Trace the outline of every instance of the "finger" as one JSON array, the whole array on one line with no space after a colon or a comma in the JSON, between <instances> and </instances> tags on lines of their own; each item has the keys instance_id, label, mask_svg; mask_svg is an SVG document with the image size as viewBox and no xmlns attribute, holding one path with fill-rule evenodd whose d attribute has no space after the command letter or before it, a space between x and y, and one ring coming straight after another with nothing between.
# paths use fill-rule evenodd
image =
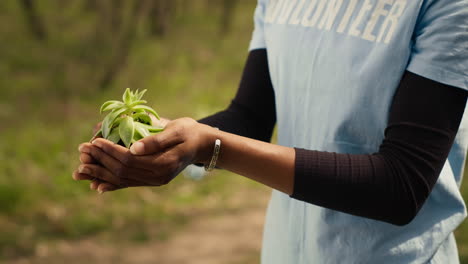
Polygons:
<instances>
[{"instance_id":1,"label":"finger","mask_svg":"<svg viewBox=\"0 0 468 264\"><path fill-rule=\"evenodd\" d=\"M152 124L155 126L165 127L171 120L163 117L160 117L160 119L158 119L152 114L150 114L150 117L152 121Z\"/></svg>"},{"instance_id":2,"label":"finger","mask_svg":"<svg viewBox=\"0 0 468 264\"><path fill-rule=\"evenodd\" d=\"M147 137L140 140L134 143L130 148L130 152L135 155L146 155L156 153L168 148L172 147L183 142L183 138L176 129L168 129L158 134Z\"/></svg>"},{"instance_id":3,"label":"finger","mask_svg":"<svg viewBox=\"0 0 468 264\"><path fill-rule=\"evenodd\" d=\"M82 150L84 153L88 154L95 160L100 164L112 172L113 175L119 176L124 168L123 164L118 160L111 156L106 153L98 147L90 144L85 144L87 145L83 145Z\"/></svg>"},{"instance_id":4,"label":"finger","mask_svg":"<svg viewBox=\"0 0 468 264\"><path fill-rule=\"evenodd\" d=\"M86 164L96 164L96 162L92 157L92 156L87 153L80 153L80 155L79 159L81 163Z\"/></svg>"},{"instance_id":5,"label":"finger","mask_svg":"<svg viewBox=\"0 0 468 264\"><path fill-rule=\"evenodd\" d=\"M121 189L125 188L124 187L120 187L109 183L103 182L105 183L100 183L98 187L97 186L97 191L101 193L113 191Z\"/></svg>"},{"instance_id":6,"label":"finger","mask_svg":"<svg viewBox=\"0 0 468 264\"><path fill-rule=\"evenodd\" d=\"M90 189L93 190L97 190L97 189L101 182L101 181L96 179L94 180L90 183Z\"/></svg>"},{"instance_id":7,"label":"finger","mask_svg":"<svg viewBox=\"0 0 468 264\"><path fill-rule=\"evenodd\" d=\"M108 169L98 165L92 164L81 164L79 167L78 171L79 173L88 175L99 179L100 180L108 182L116 185L120 185L121 183L120 178L112 174Z\"/></svg>"},{"instance_id":8,"label":"finger","mask_svg":"<svg viewBox=\"0 0 468 264\"><path fill-rule=\"evenodd\" d=\"M82 143L84 144L80 144L79 149L80 153L81 151L79 159L82 164L98 164L98 163L92 156L87 153L82 152L83 147L87 144L90 144L88 143Z\"/></svg>"},{"instance_id":9,"label":"finger","mask_svg":"<svg viewBox=\"0 0 468 264\"><path fill-rule=\"evenodd\" d=\"M92 158L92 156L88 155L90 154L82 151L85 149L86 149L86 147L91 145L90 143L86 142L79 145L78 150L80 152L80 156L79 158L81 163L97 164L97 161Z\"/></svg>"},{"instance_id":10,"label":"finger","mask_svg":"<svg viewBox=\"0 0 468 264\"><path fill-rule=\"evenodd\" d=\"M98 163L92 156L87 153L82 152L79 158L81 163L86 164L98 164ZM85 174L81 174L76 171L75 173L74 171L73 178L75 180L90 180L92 181L96 179L96 178ZM82 147L82 145L86 145L85 144L81 144L79 148L81 152ZM97 185L98 184L102 181L97 181ZM90 143L85 143L88 144Z\"/></svg>"},{"instance_id":11,"label":"finger","mask_svg":"<svg viewBox=\"0 0 468 264\"><path fill-rule=\"evenodd\" d=\"M94 146L100 148L100 149L114 158L122 162L128 159L128 156L131 155L130 151L126 148L110 141L102 138L99 138L93 141L91 146Z\"/></svg>"},{"instance_id":12,"label":"finger","mask_svg":"<svg viewBox=\"0 0 468 264\"><path fill-rule=\"evenodd\" d=\"M139 156L139 157L132 155L128 149L119 145L115 144L109 140L101 139L96 139L91 145L87 144L83 144L83 150L87 151L89 146L94 146L102 150L102 152L107 154L116 160L117 160L124 166L134 168L142 168L146 170L152 170L152 162L155 157L147 156ZM94 155L93 157L97 159Z\"/></svg>"},{"instance_id":13,"label":"finger","mask_svg":"<svg viewBox=\"0 0 468 264\"><path fill-rule=\"evenodd\" d=\"M118 186L108 183L104 182L99 184L96 188L97 191L102 194L102 193L119 190L124 189L130 187L144 186L148 186L148 184L146 184L136 181L131 181L128 185L124 187L122 186Z\"/></svg>"},{"instance_id":14,"label":"finger","mask_svg":"<svg viewBox=\"0 0 468 264\"><path fill-rule=\"evenodd\" d=\"M77 181L80 180L92 180L95 178L93 177L85 174L81 174L77 171L74 171L72 177L73 179Z\"/></svg>"},{"instance_id":15,"label":"finger","mask_svg":"<svg viewBox=\"0 0 468 264\"><path fill-rule=\"evenodd\" d=\"M161 116L160 121L161 126L166 127L169 122L171 122L171 120L163 117L162 118Z\"/></svg>"},{"instance_id":16,"label":"finger","mask_svg":"<svg viewBox=\"0 0 468 264\"><path fill-rule=\"evenodd\" d=\"M124 171L119 172L119 175L116 175L106 168L98 165L90 164L83 164L79 166L78 172L89 176L94 178L99 183L95 183L90 187L93 189L97 189L98 185L105 182L121 187L146 186L156 185L150 181L154 178L153 173L150 171L142 169L136 169L128 168Z\"/></svg>"}]
</instances>

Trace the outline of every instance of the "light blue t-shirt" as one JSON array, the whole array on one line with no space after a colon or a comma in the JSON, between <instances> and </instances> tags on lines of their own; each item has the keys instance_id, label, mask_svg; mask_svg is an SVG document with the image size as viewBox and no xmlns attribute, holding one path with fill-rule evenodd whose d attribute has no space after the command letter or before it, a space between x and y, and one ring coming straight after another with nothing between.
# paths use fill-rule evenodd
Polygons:
<instances>
[{"instance_id":1,"label":"light blue t-shirt","mask_svg":"<svg viewBox=\"0 0 468 264\"><path fill-rule=\"evenodd\" d=\"M279 145L342 153L376 153L383 139L392 97L405 70L448 85L468 90L468 0L259 0L254 19L255 27L250 49L266 48L276 99ZM446 264L459 263L453 231L466 217L466 209L459 191L468 144L468 115L465 115L455 143L433 191L415 219L408 225L400 227L327 209L293 199L274 190L268 209L263 241L262 264L328 263L437 263Z\"/></svg>"}]
</instances>

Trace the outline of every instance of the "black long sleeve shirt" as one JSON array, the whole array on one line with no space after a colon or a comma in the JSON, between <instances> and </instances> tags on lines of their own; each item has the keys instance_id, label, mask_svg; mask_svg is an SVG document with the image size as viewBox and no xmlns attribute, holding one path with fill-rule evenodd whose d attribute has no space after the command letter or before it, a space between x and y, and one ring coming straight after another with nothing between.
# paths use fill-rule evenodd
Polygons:
<instances>
[{"instance_id":1,"label":"black long sleeve shirt","mask_svg":"<svg viewBox=\"0 0 468 264\"><path fill-rule=\"evenodd\" d=\"M377 153L361 154L363 155L325 152L295 148L295 161L294 192L291 197L306 202L347 213L400 225L408 224L416 215L429 195L436 182L449 153L462 118L467 98L467 91L436 82L409 72L405 72L393 99L384 138ZM217 127L224 131L264 141L270 141L276 118L274 91L269 74L267 55L265 49L251 51L247 60L237 94L227 109L199 121Z\"/></svg>"}]
</instances>

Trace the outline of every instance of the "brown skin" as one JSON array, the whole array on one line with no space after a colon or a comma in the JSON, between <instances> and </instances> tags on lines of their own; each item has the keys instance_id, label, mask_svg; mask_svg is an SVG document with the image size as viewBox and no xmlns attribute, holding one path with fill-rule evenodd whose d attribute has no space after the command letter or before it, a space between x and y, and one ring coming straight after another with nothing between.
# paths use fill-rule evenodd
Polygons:
<instances>
[{"instance_id":1,"label":"brown skin","mask_svg":"<svg viewBox=\"0 0 468 264\"><path fill-rule=\"evenodd\" d=\"M190 118L181 118L167 123L163 132L143 139L133 145L130 150L104 139L97 139L90 143L84 143L80 145L80 159L82 163L72 176L76 180L90 180L96 178L100 179L100 182L94 181L90 187L97 190L101 193L127 187L146 186L159 186L167 184L187 166L194 163L209 164L213 151L215 139L221 139L221 149L216 166L257 181L287 194L293 194L295 150L294 149L251 139L220 131L209 126L201 124ZM92 163L103 164L98 165Z\"/></svg>"},{"instance_id":2,"label":"brown skin","mask_svg":"<svg viewBox=\"0 0 468 264\"><path fill-rule=\"evenodd\" d=\"M91 190L98 190L101 194L103 187L106 187L106 190L116 190L122 188L122 187L117 186L88 175L79 173L77 170L73 174L73 178L76 180L91 180L90 187ZM92 156L86 153L81 152L79 159L82 164L99 164L99 162L95 160ZM152 124L156 126L164 127L172 120L165 118L158 119L153 115L151 114L149 115L152 120ZM101 121L94 126L92 134L95 135L101 127L102 123ZM99 137L94 137L89 141L92 142ZM98 187L101 185L102 189Z\"/></svg>"}]
</instances>

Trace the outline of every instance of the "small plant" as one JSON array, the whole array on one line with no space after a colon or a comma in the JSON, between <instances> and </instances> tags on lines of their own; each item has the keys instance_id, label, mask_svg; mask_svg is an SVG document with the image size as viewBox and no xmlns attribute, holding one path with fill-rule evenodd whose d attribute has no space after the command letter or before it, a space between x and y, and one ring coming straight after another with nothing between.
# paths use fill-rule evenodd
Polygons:
<instances>
[{"instance_id":1,"label":"small plant","mask_svg":"<svg viewBox=\"0 0 468 264\"><path fill-rule=\"evenodd\" d=\"M153 122L149 114L153 114L158 120L159 117L155 110L150 107L145 105L147 101L141 99L147 90L133 92L128 87L123 94L123 101L119 101L113 100L105 102L100 109L100 113L111 111L102 121L101 129L96 133L95 138L100 136L113 142L129 148L133 143L143 138L163 131L163 128L153 126Z\"/></svg>"}]
</instances>

